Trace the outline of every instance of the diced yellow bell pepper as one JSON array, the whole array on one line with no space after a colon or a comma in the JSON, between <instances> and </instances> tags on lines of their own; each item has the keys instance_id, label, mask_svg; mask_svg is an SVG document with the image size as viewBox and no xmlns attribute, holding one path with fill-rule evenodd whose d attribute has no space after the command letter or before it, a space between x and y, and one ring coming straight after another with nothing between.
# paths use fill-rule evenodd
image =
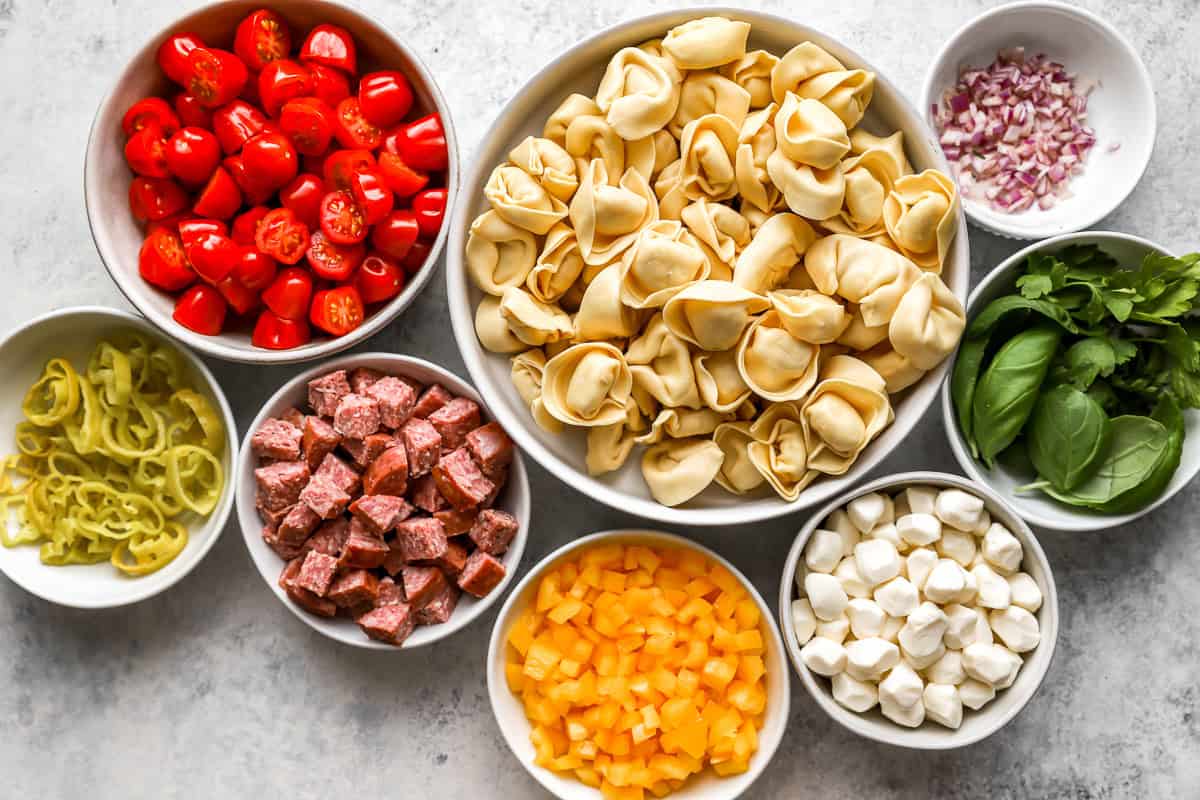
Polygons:
<instances>
[{"instance_id":1,"label":"diced yellow bell pepper","mask_svg":"<svg viewBox=\"0 0 1200 800\"><path fill-rule=\"evenodd\" d=\"M569 621L578 614L586 610L586 607L582 601L574 597L568 596L557 601L555 605L547 611L547 618L556 623L562 624Z\"/></svg>"},{"instance_id":2,"label":"diced yellow bell pepper","mask_svg":"<svg viewBox=\"0 0 1200 800\"><path fill-rule=\"evenodd\" d=\"M742 600L738 603L735 615L739 625L744 629L749 628L758 628L761 618L761 613L756 603L751 599L747 598Z\"/></svg>"},{"instance_id":3,"label":"diced yellow bell pepper","mask_svg":"<svg viewBox=\"0 0 1200 800\"><path fill-rule=\"evenodd\" d=\"M758 681L765 673L765 666L761 655L742 655L739 660L737 676L744 681L752 684Z\"/></svg>"},{"instance_id":4,"label":"diced yellow bell pepper","mask_svg":"<svg viewBox=\"0 0 1200 800\"><path fill-rule=\"evenodd\" d=\"M703 684L719 691L723 691L733 679L737 670L721 659L711 658L705 662L701 671L701 680Z\"/></svg>"}]
</instances>

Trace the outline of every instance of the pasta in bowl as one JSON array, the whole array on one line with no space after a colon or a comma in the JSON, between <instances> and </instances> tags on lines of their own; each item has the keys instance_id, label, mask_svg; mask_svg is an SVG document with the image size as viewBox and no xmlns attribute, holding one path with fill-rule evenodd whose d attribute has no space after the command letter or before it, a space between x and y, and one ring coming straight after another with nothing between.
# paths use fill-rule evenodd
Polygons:
<instances>
[{"instance_id":1,"label":"pasta in bowl","mask_svg":"<svg viewBox=\"0 0 1200 800\"><path fill-rule=\"evenodd\" d=\"M489 132L452 224L447 276L451 319L468 368L485 396L526 451L573 485L605 503L657 519L688 524L722 524L768 518L826 500L872 467L903 439L931 402L962 329L968 270L967 244L954 185L940 170L946 166L919 118L892 86L855 54L804 26L753 11L673 11L615 26L567 52L522 88ZM531 215L498 206L484 189L497 169L524 171ZM545 232L546 216L567 209Z\"/></svg>"}]
</instances>

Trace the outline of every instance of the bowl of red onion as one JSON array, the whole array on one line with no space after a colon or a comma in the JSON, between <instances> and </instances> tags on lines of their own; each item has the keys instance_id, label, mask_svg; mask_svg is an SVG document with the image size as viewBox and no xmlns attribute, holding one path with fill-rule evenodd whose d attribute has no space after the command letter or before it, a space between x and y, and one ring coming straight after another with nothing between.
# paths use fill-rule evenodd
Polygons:
<instances>
[{"instance_id":1,"label":"bowl of red onion","mask_svg":"<svg viewBox=\"0 0 1200 800\"><path fill-rule=\"evenodd\" d=\"M1108 22L1085 10L1059 2L1021 2L999 7L972 20L957 31L939 52L925 78L921 106L954 172L967 216L977 225L993 233L1018 239L1039 239L1089 228L1114 211L1135 188L1150 160L1156 131L1156 105L1151 77L1134 46Z\"/></svg>"}]
</instances>

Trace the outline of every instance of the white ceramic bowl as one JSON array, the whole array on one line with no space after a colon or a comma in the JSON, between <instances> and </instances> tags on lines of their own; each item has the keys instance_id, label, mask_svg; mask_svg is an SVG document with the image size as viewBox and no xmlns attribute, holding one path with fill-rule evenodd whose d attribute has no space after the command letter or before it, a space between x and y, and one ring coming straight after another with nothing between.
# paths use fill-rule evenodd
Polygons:
<instances>
[{"instance_id":1,"label":"white ceramic bowl","mask_svg":"<svg viewBox=\"0 0 1200 800\"><path fill-rule=\"evenodd\" d=\"M0 452L16 453L13 433L17 424L24 420L21 408L25 393L41 373L49 358L66 357L81 372L97 342L115 332L134 330L174 348L184 359L192 384L219 413L226 430L225 448L221 461L226 478L222 494L211 515L188 525L189 540L184 550L165 567L149 575L133 578L122 575L108 562L90 565L46 566L39 561L39 546L0 547L0 569L14 582L34 595L61 605L87 609L114 607L134 603L158 594L181 580L202 560L220 536L233 506L237 444L235 419L219 384L204 363L191 352L166 338L141 317L117 309L87 306L59 309L36 318L9 333L0 345L0 361L5 371L0 408L0 430L4 443ZM15 529L15 518L4 523Z\"/></svg>"},{"instance_id":2,"label":"white ceramic bowl","mask_svg":"<svg viewBox=\"0 0 1200 800\"><path fill-rule=\"evenodd\" d=\"M1189 483L1200 470L1200 410L1184 410L1186 432L1180 464L1164 492L1152 502L1137 511L1124 514L1103 514L1063 504L1040 492L1016 492L1017 488L1036 480L1033 471L1023 472L998 462L991 471L973 458L959 428L953 405L950 380L942 388L942 406L944 422L952 450L962 469L975 480L985 484L1002 496L1025 520L1034 525L1060 531L1090 532L1126 524L1148 513L1169 500ZM1065 235L1032 245L1016 253L991 271L972 292L967 307L968 321L995 298L1015 292L1015 284L1027 257L1034 252L1056 252L1071 244L1097 244L1124 265L1137 267L1148 250L1171 254L1167 248L1133 235L1113 232L1085 232Z\"/></svg>"},{"instance_id":3,"label":"white ceramic bowl","mask_svg":"<svg viewBox=\"0 0 1200 800\"><path fill-rule=\"evenodd\" d=\"M505 674L507 634L517 617L535 600L538 583L543 575L565 561L578 557L582 551L597 545L618 543L689 549L730 570L754 600L761 614L767 640L763 656L766 669L767 697L763 726L758 732L758 748L752 756L747 772L723 778L708 770L690 778L681 789L670 793L672 800L732 800L742 795L766 768L782 739L787 726L790 704L790 684L783 641L772 621L770 608L748 579L731 563L713 551L679 535L647 530L625 529L600 532L581 537L550 553L530 570L505 602L493 627L487 657L487 686L493 712L505 740L517 759L546 790L562 800L600 800L601 792L571 777L565 777L534 764L535 753L529 737L532 727L518 698L509 688Z\"/></svg>"},{"instance_id":4,"label":"white ceramic bowl","mask_svg":"<svg viewBox=\"0 0 1200 800\"><path fill-rule=\"evenodd\" d=\"M934 472L918 471L887 476L871 482L836 499L812 515L797 535L785 563L779 590L779 617L785 643L793 665L805 687L823 710L842 726L861 736L885 743L914 749L939 750L964 746L986 738L1010 722L1034 696L1051 664L1058 633L1058 605L1055 585L1048 561L1034 534L1016 513L996 494L987 488L956 475ZM805 545L828 515L859 496L875 491L890 493L914 485L962 489L983 499L993 520L1006 526L1021 543L1025 554L1021 569L1035 580L1043 595L1043 603L1036 615L1040 627L1041 642L1033 651L1023 654L1024 662L1014 683L1007 689L997 692L995 699L977 711L964 708L962 725L954 731L930 721L915 729L905 728L884 717L877 706L862 714L851 711L834 700L829 679L812 673L801 659L801 646L791 619L790 604L796 596L795 573L801 562Z\"/></svg>"},{"instance_id":5,"label":"white ceramic bowl","mask_svg":"<svg viewBox=\"0 0 1200 800\"><path fill-rule=\"evenodd\" d=\"M486 134L464 183L467 194L455 209L447 249L447 292L451 319L458 344L472 378L501 421L527 454L578 490L610 506L651 519L679 525L737 525L777 517L827 500L852 486L902 442L933 401L946 368L942 364L897 398L895 422L864 450L853 467L844 476L824 477L805 490L792 504L766 492L739 498L714 486L679 507L665 507L652 499L640 471L640 453L635 453L620 470L597 478L586 474L586 432L577 429L556 436L539 429L511 382L509 358L483 350L474 331L474 312L482 295L467 276L463 255L470 222L487 207L481 190L495 164L505 160L508 150L529 134L540 135L545 119L571 91L592 95L609 59L618 49L664 35L669 28L696 17L718 14L752 23L749 48L764 48L780 55L805 40L815 41L849 66L874 69L860 56L824 34L787 19L750 10L702 7L665 12L624 22L601 31L552 60L516 93ZM920 116L891 82L877 71L874 97L862 125L876 132L903 130L913 168L949 170L938 146ZM959 298L967 296L969 261L966 227L960 214L959 232L948 255L944 278Z\"/></svg>"},{"instance_id":6,"label":"white ceramic bowl","mask_svg":"<svg viewBox=\"0 0 1200 800\"><path fill-rule=\"evenodd\" d=\"M465 396L480 403L485 419L495 418L473 388L448 370L421 359L388 353L360 353L329 360L298 374L284 385L270 398L245 432L244 449L237 464L236 483L238 519L246 545L257 569L273 593L300 619L315 630L339 642L375 650L413 649L442 640L470 624L502 596L518 569L529 534L530 496L527 474L520 453L514 452L508 481L495 506L512 514L519 523L518 531L502 559L507 572L500 582L484 599L463 593L449 621L435 625L418 625L400 648L368 638L352 620L343 617L325 618L307 612L290 600L278 584L278 578L286 563L262 540L263 523L255 508L256 484L253 472L257 464L249 443L251 437L268 418L277 417L289 408L304 408L307 404L307 384L309 380L339 369L372 368L390 375L409 377L421 383L439 383L456 396Z\"/></svg>"},{"instance_id":7,"label":"white ceramic bowl","mask_svg":"<svg viewBox=\"0 0 1200 800\"><path fill-rule=\"evenodd\" d=\"M1139 55L1127 38L1106 21L1086 10L1066 3L1034 1L1003 5L978 16L959 29L939 51L926 74L920 110L931 127L935 127L930 107L940 104L943 93L957 82L960 67L990 65L1001 49L1023 45L1028 55L1045 53L1079 76L1079 81L1100 81L1089 99L1087 124L1096 129L1097 141L1088 158L1084 172L1069 183L1071 198L1061 199L1048 211L1035 207L1015 214L1001 213L984 200L962 199L969 219L988 231L1011 238L1038 239L1089 228L1116 209L1135 187L1150 161L1156 130L1156 111L1153 82Z\"/></svg>"},{"instance_id":8,"label":"white ceramic bowl","mask_svg":"<svg viewBox=\"0 0 1200 800\"><path fill-rule=\"evenodd\" d=\"M128 192L132 174L123 157L125 139L120 123L125 110L135 101L149 95L170 97L178 89L160 72L155 59L157 47L171 33L190 30L215 46L231 48L234 29L243 16L265 6L279 12L290 24L296 37L320 23L340 24L354 35L362 72L375 68L397 69L409 78L415 97L413 116L435 112L441 115L450 156L447 176L448 208L453 208L459 181L459 157L450 109L432 76L414 52L386 27L356 9L328 0L235 0L207 5L179 19L154 35L124 67L107 97L101 103L90 131L84 170L85 201L93 239L105 265L120 290L139 311L167 333L206 355L234 361L257 363L294 363L323 357L345 350L377 333L409 306L430 279L446 240L448 225L442 228L423 267L410 279L401 293L371 314L357 330L336 339L316 332L311 344L277 352L252 346L249 325L214 336L201 336L172 320L175 296L149 285L138 275L138 255L145 233L129 211Z\"/></svg>"}]
</instances>

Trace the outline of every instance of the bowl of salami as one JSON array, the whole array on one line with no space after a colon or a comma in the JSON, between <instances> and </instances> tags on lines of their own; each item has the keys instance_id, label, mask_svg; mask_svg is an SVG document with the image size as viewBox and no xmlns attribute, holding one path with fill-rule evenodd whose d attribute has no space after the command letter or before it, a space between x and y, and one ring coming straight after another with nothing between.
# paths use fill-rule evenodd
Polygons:
<instances>
[{"instance_id":1,"label":"bowl of salami","mask_svg":"<svg viewBox=\"0 0 1200 800\"><path fill-rule=\"evenodd\" d=\"M306 624L340 642L373 649L414 648L437 641L468 625L502 595L519 563L526 543L530 507L528 481L520 455L471 386L445 369L420 359L385 353L366 353L335 359L296 376L273 395L247 430L237 478L238 518L254 564L277 597Z\"/></svg>"}]
</instances>

